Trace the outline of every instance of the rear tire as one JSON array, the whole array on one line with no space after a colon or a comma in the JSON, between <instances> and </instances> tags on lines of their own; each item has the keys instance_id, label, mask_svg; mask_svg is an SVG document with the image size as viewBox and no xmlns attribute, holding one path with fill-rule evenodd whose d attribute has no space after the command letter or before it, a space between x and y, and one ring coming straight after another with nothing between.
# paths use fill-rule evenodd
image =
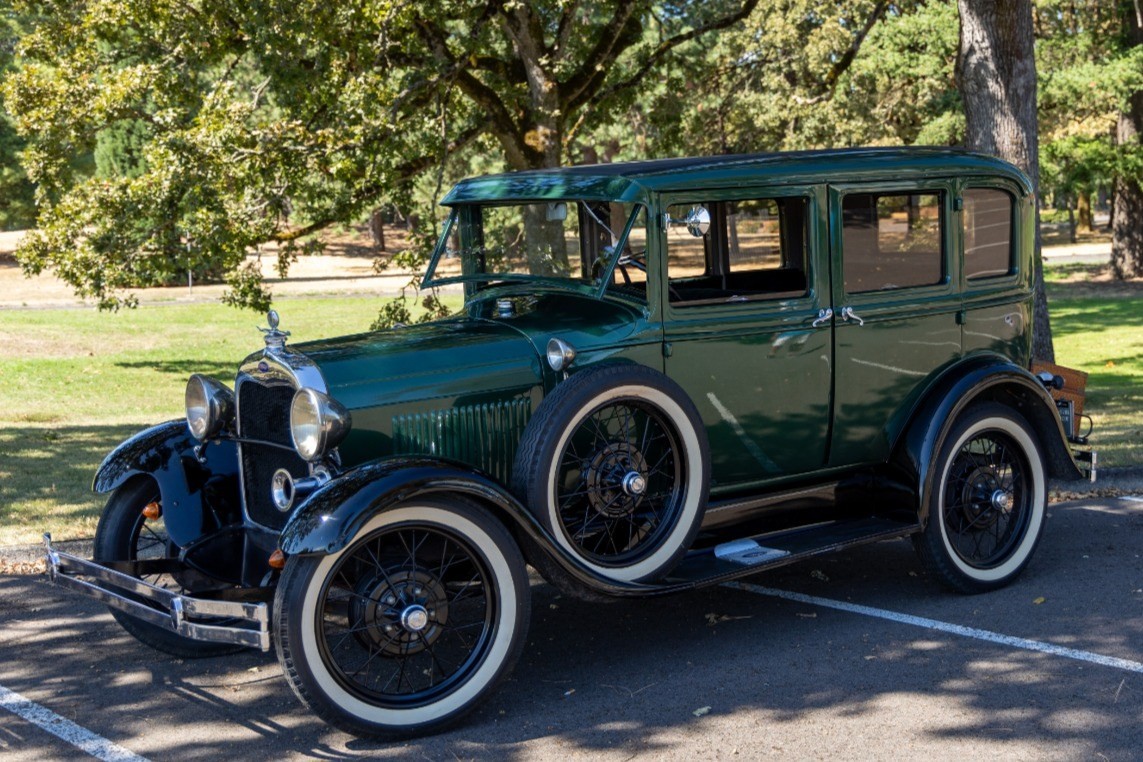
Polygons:
<instances>
[{"instance_id":1,"label":"rear tire","mask_svg":"<svg viewBox=\"0 0 1143 762\"><path fill-rule=\"evenodd\" d=\"M928 522L923 533L914 536L915 546L925 566L944 584L962 593L976 593L1004 587L1016 578L1028 564L1044 530L1046 509L1046 467L1034 432L1024 418L1011 408L995 403L973 405L959 417L948 434L933 469Z\"/></svg>"},{"instance_id":2,"label":"rear tire","mask_svg":"<svg viewBox=\"0 0 1143 762\"><path fill-rule=\"evenodd\" d=\"M92 557L98 562L127 561L175 556L177 549L167 535L162 517L155 520L147 519L142 512L149 503L162 501L159 489L152 478L144 476L137 476L123 484L112 493L101 515L96 531ZM199 658L229 654L244 650L242 646L195 641L136 618L118 609L108 608L111 614L127 632L143 643L159 651L181 658ZM164 576L143 578L152 584L178 591L183 589L174 579Z\"/></svg>"}]
</instances>

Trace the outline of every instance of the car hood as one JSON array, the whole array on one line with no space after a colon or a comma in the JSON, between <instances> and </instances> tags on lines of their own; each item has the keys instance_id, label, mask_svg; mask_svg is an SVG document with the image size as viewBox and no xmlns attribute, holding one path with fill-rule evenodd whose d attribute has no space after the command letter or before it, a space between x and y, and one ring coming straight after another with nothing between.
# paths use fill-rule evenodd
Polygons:
<instances>
[{"instance_id":1,"label":"car hood","mask_svg":"<svg viewBox=\"0 0 1143 762\"><path fill-rule=\"evenodd\" d=\"M524 340L517 331L493 321L463 316L423 324L292 345L291 350L307 356L318 366L332 396L351 410L382 405L389 406L412 400L454 397L484 390L530 387L541 382L540 359L531 342Z\"/></svg>"}]
</instances>

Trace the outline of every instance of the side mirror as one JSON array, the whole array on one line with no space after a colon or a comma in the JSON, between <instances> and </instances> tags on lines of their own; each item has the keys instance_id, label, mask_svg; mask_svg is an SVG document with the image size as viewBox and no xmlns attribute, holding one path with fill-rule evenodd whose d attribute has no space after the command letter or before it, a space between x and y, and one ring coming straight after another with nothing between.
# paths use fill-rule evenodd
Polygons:
<instances>
[{"instance_id":1,"label":"side mirror","mask_svg":"<svg viewBox=\"0 0 1143 762\"><path fill-rule=\"evenodd\" d=\"M688 232L694 237L703 237L709 231L711 223L711 217L709 211L704 206L696 206L689 211L684 221L687 227Z\"/></svg>"}]
</instances>

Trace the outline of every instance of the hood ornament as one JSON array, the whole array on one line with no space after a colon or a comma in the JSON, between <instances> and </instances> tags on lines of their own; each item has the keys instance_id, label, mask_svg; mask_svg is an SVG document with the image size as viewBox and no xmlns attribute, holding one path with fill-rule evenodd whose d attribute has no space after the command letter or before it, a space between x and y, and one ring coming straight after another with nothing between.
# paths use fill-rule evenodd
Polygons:
<instances>
[{"instance_id":1,"label":"hood ornament","mask_svg":"<svg viewBox=\"0 0 1143 762\"><path fill-rule=\"evenodd\" d=\"M286 340L290 333L289 331L282 331L278 329L280 319L276 310L270 310L267 315L268 328L258 328L264 335L264 340L268 349L280 349L285 346Z\"/></svg>"}]
</instances>

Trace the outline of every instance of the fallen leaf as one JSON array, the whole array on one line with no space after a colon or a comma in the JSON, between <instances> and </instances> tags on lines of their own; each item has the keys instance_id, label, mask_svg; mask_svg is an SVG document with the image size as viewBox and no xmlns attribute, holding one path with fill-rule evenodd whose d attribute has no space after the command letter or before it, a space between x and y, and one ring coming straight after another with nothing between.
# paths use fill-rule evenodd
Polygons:
<instances>
[{"instance_id":1,"label":"fallen leaf","mask_svg":"<svg viewBox=\"0 0 1143 762\"><path fill-rule=\"evenodd\" d=\"M828 582L829 578L824 572L814 569L816 570L811 571L810 576L820 581Z\"/></svg>"},{"instance_id":2,"label":"fallen leaf","mask_svg":"<svg viewBox=\"0 0 1143 762\"><path fill-rule=\"evenodd\" d=\"M1116 365L1114 361L1109 360L1105 365L1105 368L1114 368Z\"/></svg>"},{"instance_id":3,"label":"fallen leaf","mask_svg":"<svg viewBox=\"0 0 1143 762\"><path fill-rule=\"evenodd\" d=\"M692 712L693 716L697 717L701 717L707 714L711 711L711 706L705 706L697 709Z\"/></svg>"},{"instance_id":4,"label":"fallen leaf","mask_svg":"<svg viewBox=\"0 0 1143 762\"><path fill-rule=\"evenodd\" d=\"M1046 598L1041 596L1033 600L1033 603L1037 605L1043 604L1046 600Z\"/></svg>"},{"instance_id":5,"label":"fallen leaf","mask_svg":"<svg viewBox=\"0 0 1143 762\"><path fill-rule=\"evenodd\" d=\"M569 697L575 693L575 689L573 688L567 691L563 694L565 698Z\"/></svg>"},{"instance_id":6,"label":"fallen leaf","mask_svg":"<svg viewBox=\"0 0 1143 762\"><path fill-rule=\"evenodd\" d=\"M721 615L714 613L708 613L704 616L709 626L714 626L718 624L735 620L746 619L752 618L750 615L739 616Z\"/></svg>"},{"instance_id":7,"label":"fallen leaf","mask_svg":"<svg viewBox=\"0 0 1143 762\"><path fill-rule=\"evenodd\" d=\"M797 616L803 618L816 618L818 614L814 613L802 613L798 612L800 613L796 613Z\"/></svg>"}]
</instances>

